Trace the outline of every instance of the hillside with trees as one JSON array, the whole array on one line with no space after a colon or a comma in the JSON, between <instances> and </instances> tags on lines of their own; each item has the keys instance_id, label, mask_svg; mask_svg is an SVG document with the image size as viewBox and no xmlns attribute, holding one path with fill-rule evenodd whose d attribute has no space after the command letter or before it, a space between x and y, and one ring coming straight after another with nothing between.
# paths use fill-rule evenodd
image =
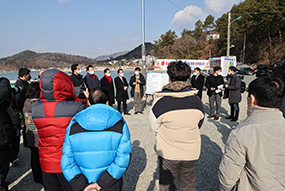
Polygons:
<instances>
[{"instance_id":1,"label":"hillside with trees","mask_svg":"<svg viewBox=\"0 0 285 191\"><path fill-rule=\"evenodd\" d=\"M4 58L0 59L0 62L1 70L12 71L16 71L20 68L24 67L37 69L53 67L58 68L58 67L62 68L67 67L69 68L74 63L87 65L91 64L92 65L98 64L96 60L89 58L81 56L76 56L67 54L59 53L38 53L28 50L22 52L9 57Z\"/></svg>"},{"instance_id":2,"label":"hillside with trees","mask_svg":"<svg viewBox=\"0 0 285 191\"><path fill-rule=\"evenodd\" d=\"M285 23L285 1L281 0L245 0L237 5L233 5L230 11L232 16L231 21L240 16L241 18L232 23L230 27L231 33L230 45L235 45L235 47L230 49L230 55L235 55L240 62L244 43L244 39L246 36L245 59L245 63L274 64L276 60L285 59L285 45L284 41ZM212 57L221 56L226 56L227 40L228 13L226 13L216 20L212 15L207 16L204 22L200 20L196 21L194 30L183 29L180 39L175 32L170 30L160 36L160 39L154 42L152 53L159 58L186 59L208 59L210 51ZM220 38L217 40L206 40L206 33L209 31L216 31L220 34Z\"/></svg>"},{"instance_id":3,"label":"hillside with trees","mask_svg":"<svg viewBox=\"0 0 285 191\"><path fill-rule=\"evenodd\" d=\"M118 60L126 59L127 60L140 59L142 55L142 48L141 50L142 45L139 45L139 46L130 51L125 54L122 55L115 58L113 59ZM148 55L149 55L152 49L152 43L148 42L146 42L145 45L145 54Z\"/></svg>"},{"instance_id":4,"label":"hillside with trees","mask_svg":"<svg viewBox=\"0 0 285 191\"><path fill-rule=\"evenodd\" d=\"M12 56L0 59L0 71L16 71L20 68L24 67L36 69L47 68L53 67L56 68L65 68L65 67L69 68L73 64L85 65L86 66L90 64L95 66L98 65L104 65L109 64L109 61L113 59L117 60L121 60L126 59L126 60L139 59L141 58L141 45L128 52L123 52L111 54L115 57L110 57L103 61L100 61L95 59L89 58L82 56L73 55L61 53L37 53L33 51L27 50L19 53ZM146 55L148 55L152 49L152 43L145 43L146 51ZM102 56L97 58L104 58Z\"/></svg>"}]
</instances>

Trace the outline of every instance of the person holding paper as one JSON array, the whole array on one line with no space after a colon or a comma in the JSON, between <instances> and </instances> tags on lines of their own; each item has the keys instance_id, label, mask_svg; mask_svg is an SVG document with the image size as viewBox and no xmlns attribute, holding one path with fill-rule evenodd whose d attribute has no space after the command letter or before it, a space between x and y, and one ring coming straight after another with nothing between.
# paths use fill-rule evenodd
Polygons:
<instances>
[{"instance_id":1,"label":"person holding paper","mask_svg":"<svg viewBox=\"0 0 285 191\"><path fill-rule=\"evenodd\" d=\"M208 89L207 94L209 97L210 112L211 112L208 118L214 118L214 120L218 120L220 115L221 101L222 94L222 90L224 90L224 82L223 77L221 74L221 67L217 66L215 67L214 68L214 73L207 77L205 85L207 89ZM214 107L214 106L214 102L216 102L216 113Z\"/></svg>"}]
</instances>

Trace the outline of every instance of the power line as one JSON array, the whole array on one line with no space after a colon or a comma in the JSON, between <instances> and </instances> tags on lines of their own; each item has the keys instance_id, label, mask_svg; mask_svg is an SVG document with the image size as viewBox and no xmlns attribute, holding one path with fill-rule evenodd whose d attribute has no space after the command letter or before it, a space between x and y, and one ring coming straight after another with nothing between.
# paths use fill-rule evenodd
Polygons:
<instances>
[{"instance_id":1,"label":"power line","mask_svg":"<svg viewBox=\"0 0 285 191\"><path fill-rule=\"evenodd\" d=\"M191 16L197 18L195 19L200 19L194 15L193 15L189 13L183 9L179 7L175 4L169 0L167 0L167 1L177 8L190 15Z\"/></svg>"},{"instance_id":2,"label":"power line","mask_svg":"<svg viewBox=\"0 0 285 191\"><path fill-rule=\"evenodd\" d=\"M256 12L242 13L232 13L232 15L248 15L261 14L272 13L285 12L285 10L280 10L276 11L272 11L260 12Z\"/></svg>"}]
</instances>

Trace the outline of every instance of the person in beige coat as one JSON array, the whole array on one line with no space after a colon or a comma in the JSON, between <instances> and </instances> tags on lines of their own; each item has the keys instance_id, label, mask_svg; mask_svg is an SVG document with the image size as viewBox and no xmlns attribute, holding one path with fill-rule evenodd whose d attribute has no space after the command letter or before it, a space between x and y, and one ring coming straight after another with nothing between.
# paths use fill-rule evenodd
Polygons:
<instances>
[{"instance_id":1,"label":"person in beige coat","mask_svg":"<svg viewBox=\"0 0 285 191\"><path fill-rule=\"evenodd\" d=\"M199 97L195 94L199 91L191 89L191 84L185 81L190 77L191 69L186 63L179 61L177 62L171 62L166 69L169 76L170 83L164 86L161 92L155 93L155 98L149 116L149 124L151 128L157 136L156 149L159 156L159 186L161 191L176 191L177 179L179 182L180 191L195 191L196 163L200 155L201 140L199 128L202 126L204 118L204 110L203 105Z\"/></svg>"},{"instance_id":2,"label":"person in beige coat","mask_svg":"<svg viewBox=\"0 0 285 191\"><path fill-rule=\"evenodd\" d=\"M243 191L255 191L259 190L266 191L272 191L285 190L285 121L279 108L284 97L284 85L281 79L274 77L265 77L263 78L257 78L250 83L248 93L248 116L243 123L233 130L230 134L225 147L225 152L220 163L218 176L220 183L220 189L223 191L230 191L234 190Z\"/></svg>"}]
</instances>

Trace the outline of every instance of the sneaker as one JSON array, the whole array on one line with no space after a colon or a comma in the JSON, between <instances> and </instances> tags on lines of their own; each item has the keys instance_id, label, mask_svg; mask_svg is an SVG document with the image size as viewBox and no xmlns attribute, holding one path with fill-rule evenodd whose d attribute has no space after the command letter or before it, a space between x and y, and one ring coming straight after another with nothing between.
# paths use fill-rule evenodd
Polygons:
<instances>
[{"instance_id":1,"label":"sneaker","mask_svg":"<svg viewBox=\"0 0 285 191\"><path fill-rule=\"evenodd\" d=\"M139 113L137 112L134 113L135 115Z\"/></svg>"},{"instance_id":2,"label":"sneaker","mask_svg":"<svg viewBox=\"0 0 285 191\"><path fill-rule=\"evenodd\" d=\"M206 118L211 118L215 117L215 115L210 115Z\"/></svg>"},{"instance_id":3,"label":"sneaker","mask_svg":"<svg viewBox=\"0 0 285 191\"><path fill-rule=\"evenodd\" d=\"M218 120L219 118L219 116L215 116L214 119L214 120Z\"/></svg>"},{"instance_id":4,"label":"sneaker","mask_svg":"<svg viewBox=\"0 0 285 191\"><path fill-rule=\"evenodd\" d=\"M142 110L141 112L138 113L143 114Z\"/></svg>"}]
</instances>

